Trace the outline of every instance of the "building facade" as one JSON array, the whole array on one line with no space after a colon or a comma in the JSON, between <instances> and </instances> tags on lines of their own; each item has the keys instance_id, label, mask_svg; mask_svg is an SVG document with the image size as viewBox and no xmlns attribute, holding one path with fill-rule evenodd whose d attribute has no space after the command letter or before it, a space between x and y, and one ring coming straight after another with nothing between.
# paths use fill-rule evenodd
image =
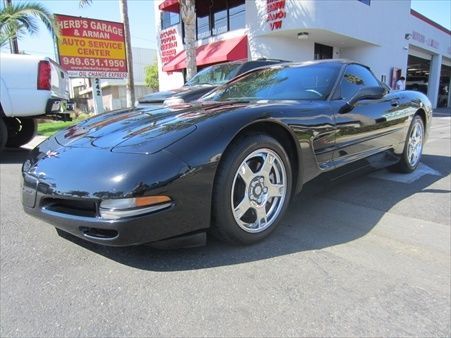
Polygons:
<instances>
[{"instance_id":1,"label":"building facade","mask_svg":"<svg viewBox=\"0 0 451 338\"><path fill-rule=\"evenodd\" d=\"M134 73L135 97L139 98L153 91L145 85L145 67L157 63L157 53L155 49L139 48L133 46L133 65ZM126 107L126 81L121 79L103 79L101 83L103 104L105 111L109 111ZM94 112L94 103L92 97L92 79L71 79L71 84L70 88L71 94L71 98L75 101L77 109L87 112Z\"/></svg>"},{"instance_id":2,"label":"building facade","mask_svg":"<svg viewBox=\"0 0 451 338\"><path fill-rule=\"evenodd\" d=\"M337 58L351 59L370 66L377 77L391 87L401 75L407 77L407 88L426 92L434 106L446 105L450 107L451 31L410 9L410 1L398 0L389 1L379 0L319 1L309 0L196 0L197 67L201 68L209 65L233 60L267 58L291 61L304 61L316 59ZM175 88L183 85L185 72L184 29L180 15L180 6L178 0L161 0L155 2L155 11L157 31L160 90Z\"/></svg>"}]
</instances>

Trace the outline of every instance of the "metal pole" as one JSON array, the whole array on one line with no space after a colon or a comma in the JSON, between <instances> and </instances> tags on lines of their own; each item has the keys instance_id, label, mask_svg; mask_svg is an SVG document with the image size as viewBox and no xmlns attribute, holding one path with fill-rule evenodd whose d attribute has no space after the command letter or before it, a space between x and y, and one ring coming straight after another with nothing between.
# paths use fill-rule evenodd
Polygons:
<instances>
[{"instance_id":1,"label":"metal pole","mask_svg":"<svg viewBox=\"0 0 451 338\"><path fill-rule=\"evenodd\" d=\"M94 108L94 112L96 115L104 112L103 99L101 84L101 82L99 78L94 78L93 81L92 89Z\"/></svg>"},{"instance_id":2,"label":"metal pole","mask_svg":"<svg viewBox=\"0 0 451 338\"><path fill-rule=\"evenodd\" d=\"M130 29L129 23L128 12L127 0L120 0L119 2L120 6L120 10L123 24L124 24L124 32L126 51L127 61L128 75L126 85L126 89L127 107L133 107L135 102L135 89L134 85L133 64L133 60L131 44Z\"/></svg>"}]
</instances>

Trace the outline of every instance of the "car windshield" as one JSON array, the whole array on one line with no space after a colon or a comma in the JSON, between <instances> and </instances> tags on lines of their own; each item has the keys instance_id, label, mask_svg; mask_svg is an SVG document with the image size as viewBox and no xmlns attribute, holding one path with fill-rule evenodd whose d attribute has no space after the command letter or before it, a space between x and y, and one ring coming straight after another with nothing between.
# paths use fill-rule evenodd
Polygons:
<instances>
[{"instance_id":1,"label":"car windshield","mask_svg":"<svg viewBox=\"0 0 451 338\"><path fill-rule=\"evenodd\" d=\"M311 64L313 65L295 66L286 65L260 69L242 77L228 84L222 86L211 92L202 98L202 100L225 101L238 99L249 100L323 100L327 98L331 91L339 72L340 68L340 64Z\"/></svg>"},{"instance_id":2,"label":"car windshield","mask_svg":"<svg viewBox=\"0 0 451 338\"><path fill-rule=\"evenodd\" d=\"M242 63L227 63L223 64L211 66L204 69L198 73L190 80L184 85L188 86L203 85L203 84L214 85L220 85L225 83L235 77L238 70Z\"/></svg>"}]
</instances>

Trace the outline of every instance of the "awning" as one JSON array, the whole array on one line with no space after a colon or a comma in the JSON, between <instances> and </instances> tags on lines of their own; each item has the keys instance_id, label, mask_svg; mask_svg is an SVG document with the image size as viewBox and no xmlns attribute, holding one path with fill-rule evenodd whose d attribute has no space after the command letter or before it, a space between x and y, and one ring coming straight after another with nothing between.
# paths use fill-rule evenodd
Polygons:
<instances>
[{"instance_id":1,"label":"awning","mask_svg":"<svg viewBox=\"0 0 451 338\"><path fill-rule=\"evenodd\" d=\"M206 65L229 61L247 59L248 55L248 49L247 36L240 37L219 41L198 47L196 51L196 62L197 66ZM181 70L186 68L186 54L184 50L178 54L173 59L163 66L163 71L168 72Z\"/></svg>"},{"instance_id":2,"label":"awning","mask_svg":"<svg viewBox=\"0 0 451 338\"><path fill-rule=\"evenodd\" d=\"M178 13L180 10L179 0L164 0L159 6L159 10L164 11L166 11Z\"/></svg>"}]
</instances>

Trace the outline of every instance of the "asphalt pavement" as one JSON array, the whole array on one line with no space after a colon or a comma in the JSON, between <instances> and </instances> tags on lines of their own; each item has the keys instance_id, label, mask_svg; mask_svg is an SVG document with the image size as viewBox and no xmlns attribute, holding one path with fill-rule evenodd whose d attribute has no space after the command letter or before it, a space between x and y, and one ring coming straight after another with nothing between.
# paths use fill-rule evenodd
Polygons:
<instances>
[{"instance_id":1,"label":"asphalt pavement","mask_svg":"<svg viewBox=\"0 0 451 338\"><path fill-rule=\"evenodd\" d=\"M53 227L23 213L20 200L20 167L29 150L8 150L0 155L0 268L0 336L330 336L450 336L450 307L451 139L451 109L437 111L433 120L430 141L426 144L420 172L409 175L395 175L385 170L361 173L326 186L315 186L295 199L281 225L271 237L257 245L246 247L233 247L211 240L201 249L158 250L147 247L111 248L94 245L72 238L59 237Z\"/></svg>"}]
</instances>

